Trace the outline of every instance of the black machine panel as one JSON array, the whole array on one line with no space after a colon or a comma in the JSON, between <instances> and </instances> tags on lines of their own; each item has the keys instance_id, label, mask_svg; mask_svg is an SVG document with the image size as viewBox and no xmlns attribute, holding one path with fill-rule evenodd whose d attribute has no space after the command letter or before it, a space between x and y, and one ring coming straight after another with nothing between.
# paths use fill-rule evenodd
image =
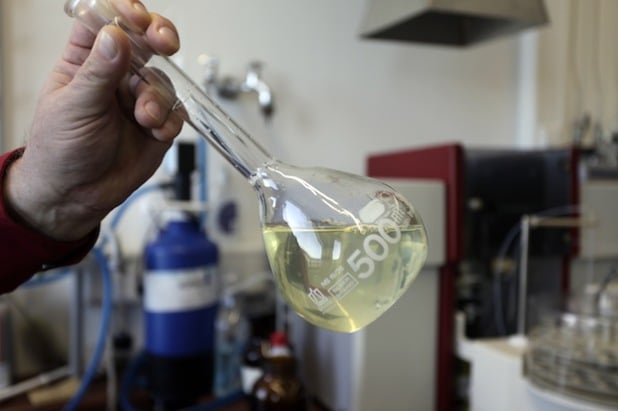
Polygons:
<instances>
[{"instance_id":1,"label":"black machine panel","mask_svg":"<svg viewBox=\"0 0 618 411\"><path fill-rule=\"evenodd\" d=\"M572 150L545 150L533 151L469 149L465 151L464 217L465 227L465 254L468 259L488 260L496 256L502 243L507 237L509 231L519 223L522 215L544 213L552 215L563 215L572 208L573 196L571 163ZM565 229L537 229L531 237L530 256L546 256L567 255L571 248L570 231Z\"/></svg>"},{"instance_id":2,"label":"black machine panel","mask_svg":"<svg viewBox=\"0 0 618 411\"><path fill-rule=\"evenodd\" d=\"M485 337L509 334L515 332L517 321L517 305L520 247L520 223L523 215L556 216L572 215L576 208L573 204L576 189L573 185L573 151L569 149L559 150L526 150L466 149L464 153L463 239L464 259L458 286L458 307L466 313L466 331L469 337ZM529 283L527 292L529 304L528 308L529 324L534 324L541 315L543 310L553 309L560 304L560 292L562 285L562 268L563 258L571 253L573 246L572 230L568 228L535 228L530 230L528 260Z\"/></svg>"}]
</instances>

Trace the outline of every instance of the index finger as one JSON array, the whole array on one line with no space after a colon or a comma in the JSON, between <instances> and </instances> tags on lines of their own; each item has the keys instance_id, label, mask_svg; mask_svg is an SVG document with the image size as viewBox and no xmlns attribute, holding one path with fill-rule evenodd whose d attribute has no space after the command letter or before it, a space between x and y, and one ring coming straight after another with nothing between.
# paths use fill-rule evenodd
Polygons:
<instances>
[{"instance_id":1,"label":"index finger","mask_svg":"<svg viewBox=\"0 0 618 411\"><path fill-rule=\"evenodd\" d=\"M151 13L151 24L147 27L145 38L148 43L156 53L170 56L179 50L180 44L177 30L171 21L160 15L155 13Z\"/></svg>"},{"instance_id":2,"label":"index finger","mask_svg":"<svg viewBox=\"0 0 618 411\"><path fill-rule=\"evenodd\" d=\"M111 0L111 4L116 11L121 15L123 23L127 25L127 27L133 31L140 33L145 33L152 20L150 14L145 6L139 0Z\"/></svg>"},{"instance_id":3,"label":"index finger","mask_svg":"<svg viewBox=\"0 0 618 411\"><path fill-rule=\"evenodd\" d=\"M132 31L141 35L151 49L157 54L170 55L174 54L179 48L179 38L176 28L172 22L164 17L156 13L149 13L145 6L139 0L111 0L114 8L120 15L122 22Z\"/></svg>"}]
</instances>

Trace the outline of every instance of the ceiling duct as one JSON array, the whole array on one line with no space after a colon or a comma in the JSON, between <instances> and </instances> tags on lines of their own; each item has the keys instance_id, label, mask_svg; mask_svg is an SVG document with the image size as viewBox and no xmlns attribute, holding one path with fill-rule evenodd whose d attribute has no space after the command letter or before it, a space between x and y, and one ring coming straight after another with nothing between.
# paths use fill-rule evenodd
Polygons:
<instances>
[{"instance_id":1,"label":"ceiling duct","mask_svg":"<svg viewBox=\"0 0 618 411\"><path fill-rule=\"evenodd\" d=\"M365 38L436 44L455 46L467 46L509 34L513 34L532 27L544 24L548 21L546 9L542 0L370 0L366 17L362 25L361 36Z\"/></svg>"}]
</instances>

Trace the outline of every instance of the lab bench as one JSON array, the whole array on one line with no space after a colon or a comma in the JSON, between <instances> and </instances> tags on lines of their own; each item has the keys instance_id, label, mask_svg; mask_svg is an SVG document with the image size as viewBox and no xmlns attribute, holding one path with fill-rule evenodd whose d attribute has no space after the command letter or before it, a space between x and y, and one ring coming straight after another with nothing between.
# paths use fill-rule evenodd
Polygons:
<instances>
[{"instance_id":1,"label":"lab bench","mask_svg":"<svg viewBox=\"0 0 618 411\"><path fill-rule=\"evenodd\" d=\"M93 382L88 392L78 407L78 411L100 411L106 409L106 385L104 380L98 380ZM66 405L67 401L59 402L42 406L32 406L25 395L0 403L0 409L3 411L57 411L61 409ZM132 395L131 401L133 406L137 409L146 410L152 409L150 399L147 393L143 391L136 390ZM219 411L250 411L248 402L243 399L233 404L220 408ZM309 411L328 411L327 409L317 404L311 404ZM207 404L207 397L203 404Z\"/></svg>"}]
</instances>

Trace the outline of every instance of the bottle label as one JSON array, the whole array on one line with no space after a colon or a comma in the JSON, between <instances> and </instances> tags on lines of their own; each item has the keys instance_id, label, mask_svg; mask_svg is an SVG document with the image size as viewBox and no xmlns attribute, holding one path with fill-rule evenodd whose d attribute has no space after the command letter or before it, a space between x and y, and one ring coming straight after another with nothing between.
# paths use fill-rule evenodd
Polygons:
<instances>
[{"instance_id":1,"label":"bottle label","mask_svg":"<svg viewBox=\"0 0 618 411\"><path fill-rule=\"evenodd\" d=\"M241 370L242 382L242 388L244 393L248 395L251 394L254 384L259 380L263 373L262 369L258 367L253 367L243 366Z\"/></svg>"},{"instance_id":2,"label":"bottle label","mask_svg":"<svg viewBox=\"0 0 618 411\"><path fill-rule=\"evenodd\" d=\"M147 312L175 312L201 308L217 303L218 297L217 270L215 266L191 269L173 270L155 270L146 272L144 279L144 307Z\"/></svg>"}]
</instances>

